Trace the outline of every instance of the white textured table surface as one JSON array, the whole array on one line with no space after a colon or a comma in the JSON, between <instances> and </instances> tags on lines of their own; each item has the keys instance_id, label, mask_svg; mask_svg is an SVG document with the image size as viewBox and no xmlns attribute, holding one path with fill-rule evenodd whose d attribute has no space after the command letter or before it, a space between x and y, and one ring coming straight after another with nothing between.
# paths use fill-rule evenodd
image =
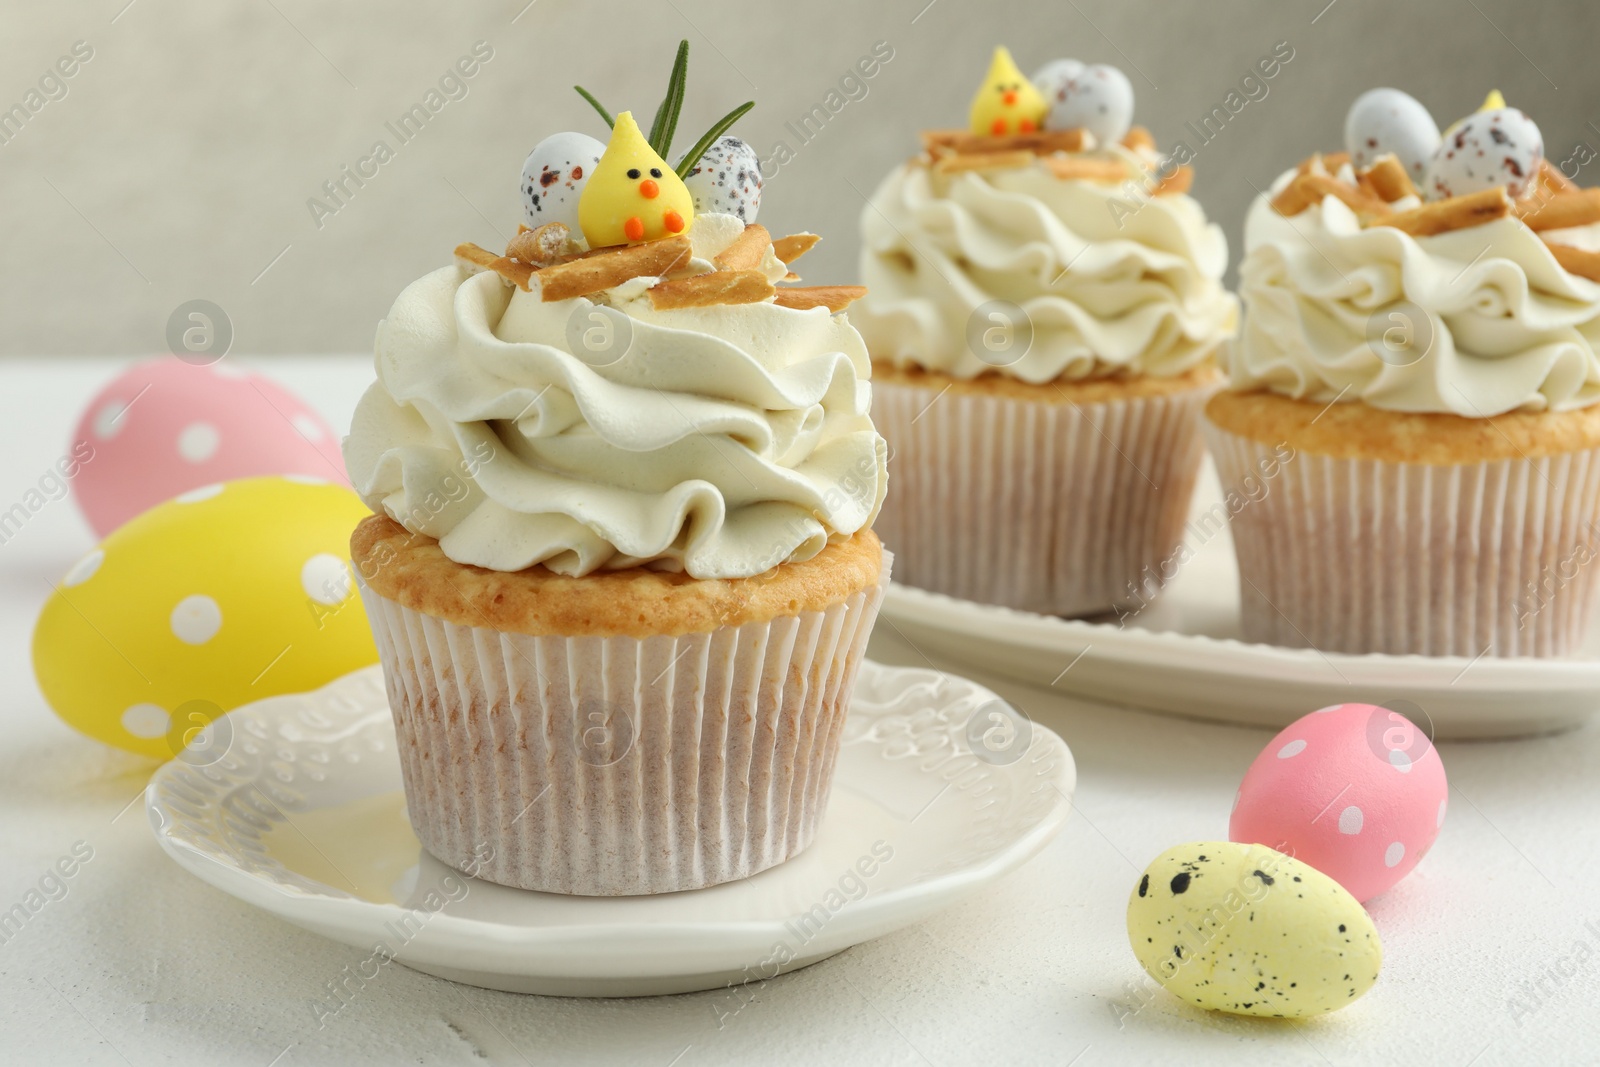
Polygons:
<instances>
[{"instance_id":1,"label":"white textured table surface","mask_svg":"<svg viewBox=\"0 0 1600 1067\"><path fill-rule=\"evenodd\" d=\"M1078 811L1053 846L1006 881L929 921L768 984L757 1001L728 1016L737 999L725 991L627 1002L532 998L459 986L399 967L389 968L319 1032L310 1004L359 953L268 917L185 874L159 852L136 802L152 766L76 735L48 712L32 680L28 646L33 619L54 581L93 541L70 500L44 507L0 551L0 672L11 683L0 716L0 912L18 902L80 841L94 856L17 934L0 943L0 1062L8 1064L456 1064L631 1063L1102 1064L1580 1063L1600 1058L1600 729L1524 741L1442 745L1453 794L1442 839L1414 874L1372 906L1388 955L1379 985L1351 1009L1302 1025L1206 1016L1161 993L1144 1005L1128 992L1143 977L1126 944L1122 918L1128 892L1142 866L1173 843L1223 836L1236 783L1269 734L1083 703L977 676L1069 741L1079 765ZM62 452L81 403L114 372L109 362L4 363L0 403L0 511L17 501ZM367 359L275 360L261 365L343 427L370 373ZM885 662L923 665L922 656L881 625L871 653Z\"/></svg>"}]
</instances>

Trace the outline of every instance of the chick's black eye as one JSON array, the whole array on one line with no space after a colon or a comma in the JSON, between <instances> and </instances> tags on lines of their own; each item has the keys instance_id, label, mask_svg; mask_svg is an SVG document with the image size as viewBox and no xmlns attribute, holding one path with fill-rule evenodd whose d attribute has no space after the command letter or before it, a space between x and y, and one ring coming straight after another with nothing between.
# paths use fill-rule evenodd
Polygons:
<instances>
[{"instance_id":1,"label":"chick's black eye","mask_svg":"<svg viewBox=\"0 0 1600 1067\"><path fill-rule=\"evenodd\" d=\"M651 168L650 173L651 177L658 179L662 177L662 171L658 168Z\"/></svg>"},{"instance_id":2,"label":"chick's black eye","mask_svg":"<svg viewBox=\"0 0 1600 1067\"><path fill-rule=\"evenodd\" d=\"M632 180L638 180L641 176L641 172L638 168L628 169L626 173L628 178Z\"/></svg>"}]
</instances>

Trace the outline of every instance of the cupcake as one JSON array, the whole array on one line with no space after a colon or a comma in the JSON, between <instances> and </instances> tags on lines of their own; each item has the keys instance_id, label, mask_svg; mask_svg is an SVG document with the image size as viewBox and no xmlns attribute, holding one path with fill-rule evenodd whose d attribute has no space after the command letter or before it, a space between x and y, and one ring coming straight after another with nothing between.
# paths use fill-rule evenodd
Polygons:
<instances>
[{"instance_id":1,"label":"cupcake","mask_svg":"<svg viewBox=\"0 0 1600 1067\"><path fill-rule=\"evenodd\" d=\"M875 363L876 422L890 444L896 483L877 528L896 553L901 581L956 597L1070 617L1145 603L1171 574L1203 452L1198 411L1221 378L1213 357L1236 328L1236 300L1219 283L1227 261L1226 239L1187 192L1192 178L1187 147L1161 157L1147 131L1130 125L1134 97L1127 78L1114 68L1058 59L1027 80L1001 47L973 103L968 129L925 131L923 153L889 173L862 214L861 273L870 290L855 316Z\"/></svg>"},{"instance_id":2,"label":"cupcake","mask_svg":"<svg viewBox=\"0 0 1600 1067\"><path fill-rule=\"evenodd\" d=\"M1440 133L1423 105L1397 90L1383 88L1358 98L1347 119L1347 152L1314 157L1281 175L1249 211L1240 276L1245 315L1241 338L1229 361L1229 387L1206 406L1207 433L1225 488L1236 490L1250 480L1262 487L1231 519L1238 556L1244 632L1249 640L1338 652L1479 656L1562 656L1577 650L1595 598L1600 529L1600 189L1578 189L1558 165L1544 160L1538 127L1494 95L1484 109Z\"/></svg>"},{"instance_id":3,"label":"cupcake","mask_svg":"<svg viewBox=\"0 0 1600 1067\"><path fill-rule=\"evenodd\" d=\"M851 689L889 576L890 560L871 528L886 489L886 447L871 423L867 349L841 310L860 290L847 287L776 287L815 236L773 239L755 220L754 174L698 190L680 179L726 131L731 115L673 167L667 164L675 110L646 137L628 111L617 115L607 144L573 132L546 138L528 158L522 188L528 222L502 256L467 243L455 260L405 288L376 334L377 380L361 400L344 450L353 482L373 511L351 540L393 710L410 819L424 848L446 863L504 885L565 894L620 895L690 890L752 875L797 854L810 843L826 805ZM700 210L710 196L745 209L744 216ZM682 100L683 52L667 99Z\"/></svg>"}]
</instances>

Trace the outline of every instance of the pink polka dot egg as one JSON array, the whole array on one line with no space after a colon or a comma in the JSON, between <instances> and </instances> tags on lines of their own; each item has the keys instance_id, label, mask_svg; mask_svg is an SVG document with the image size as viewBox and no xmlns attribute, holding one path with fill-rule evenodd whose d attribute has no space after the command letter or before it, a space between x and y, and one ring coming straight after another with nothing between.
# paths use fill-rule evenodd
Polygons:
<instances>
[{"instance_id":1,"label":"pink polka dot egg","mask_svg":"<svg viewBox=\"0 0 1600 1067\"><path fill-rule=\"evenodd\" d=\"M80 461L72 483L74 494L91 528L100 538L152 506L202 486L256 475L295 474L342 482L346 481L339 440L327 423L298 398L266 377L221 362L201 367L170 356L138 364L105 386L89 403L76 428L73 453Z\"/></svg>"},{"instance_id":2,"label":"pink polka dot egg","mask_svg":"<svg viewBox=\"0 0 1600 1067\"><path fill-rule=\"evenodd\" d=\"M1231 841L1264 844L1302 860L1338 881L1358 900L1364 902L1389 889L1414 868L1435 841L1445 818L1448 790L1442 759L1424 731L1398 712L1375 705L1352 703L1328 707L1304 716L1280 732L1253 761L1243 779L1230 822Z\"/></svg>"},{"instance_id":3,"label":"pink polka dot egg","mask_svg":"<svg viewBox=\"0 0 1600 1067\"><path fill-rule=\"evenodd\" d=\"M184 752L199 730L240 705L272 696L313 690L377 660L375 645L349 564L349 535L369 510L351 489L304 475L243 479L194 489L153 507L121 526L56 581L35 625L32 650L35 675L45 699L62 719L81 732L110 745L164 760Z\"/></svg>"}]
</instances>

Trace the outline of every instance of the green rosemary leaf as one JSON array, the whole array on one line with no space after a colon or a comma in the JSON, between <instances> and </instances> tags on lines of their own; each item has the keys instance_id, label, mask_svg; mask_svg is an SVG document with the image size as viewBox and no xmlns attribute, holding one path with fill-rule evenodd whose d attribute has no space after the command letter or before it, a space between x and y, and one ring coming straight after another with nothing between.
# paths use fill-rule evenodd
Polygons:
<instances>
[{"instance_id":1,"label":"green rosemary leaf","mask_svg":"<svg viewBox=\"0 0 1600 1067\"><path fill-rule=\"evenodd\" d=\"M609 127L614 127L615 121L613 117L598 101L592 94L582 87L575 84L574 88L582 98L588 102L599 114Z\"/></svg>"},{"instance_id":2,"label":"green rosemary leaf","mask_svg":"<svg viewBox=\"0 0 1600 1067\"><path fill-rule=\"evenodd\" d=\"M700 139L691 150L682 157L674 169L681 179L686 177L710 146L730 128L734 125L736 121L755 106L754 101L748 101L733 110L715 123Z\"/></svg>"},{"instance_id":3,"label":"green rosemary leaf","mask_svg":"<svg viewBox=\"0 0 1600 1067\"><path fill-rule=\"evenodd\" d=\"M669 152L685 93L689 42L684 38L680 42L670 76L667 92L655 114L648 138L649 144L664 159Z\"/></svg>"}]
</instances>

